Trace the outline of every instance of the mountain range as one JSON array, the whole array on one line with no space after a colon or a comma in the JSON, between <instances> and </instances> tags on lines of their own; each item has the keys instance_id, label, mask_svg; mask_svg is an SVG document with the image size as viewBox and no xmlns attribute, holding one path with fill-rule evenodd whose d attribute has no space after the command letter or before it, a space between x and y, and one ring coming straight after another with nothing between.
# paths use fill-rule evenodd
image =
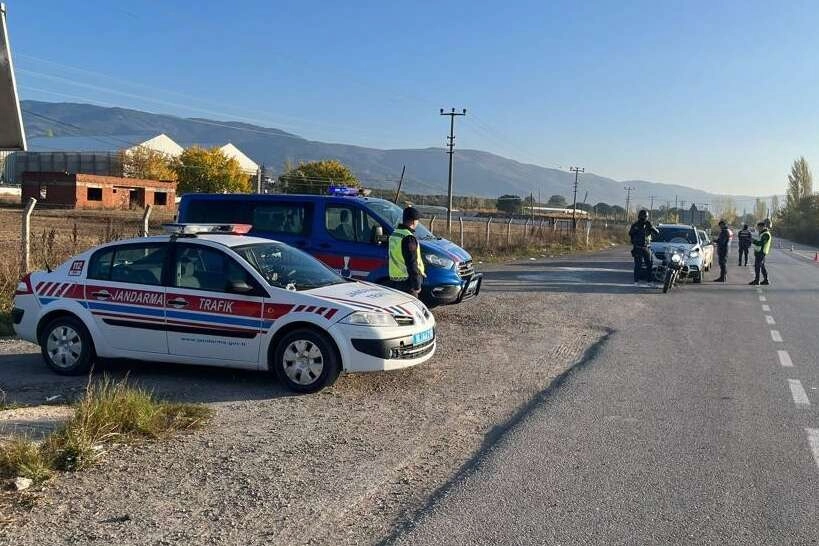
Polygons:
<instances>
[{"instance_id":1,"label":"mountain range","mask_svg":"<svg viewBox=\"0 0 819 546\"><path fill-rule=\"evenodd\" d=\"M406 149L377 149L351 145L313 141L278 129L237 122L172 116L122 108L103 107L89 104L22 101L22 108L27 137L52 137L67 136L92 138L99 142L101 151L123 147L117 142L116 135L156 134L163 133L181 144L221 145L230 141L256 162L278 173L288 164L323 159L336 159L349 166L365 185L376 187L394 187L404 165L406 169L404 188L409 193L444 194L447 188L448 160L442 148ZM575 175L561 170L523 163L484 151L457 148L455 155L455 194L497 198L500 194L539 195L544 202L552 194L560 194L570 199ZM680 185L638 180L619 181L592 173L582 173L579 179L578 202L585 198L590 205L599 202L624 205L626 197L625 186L633 187L632 202L633 206L648 205L649 196L656 196L656 206L665 202L717 203L723 196ZM730 196L745 204L753 198L746 196Z\"/></svg>"}]
</instances>

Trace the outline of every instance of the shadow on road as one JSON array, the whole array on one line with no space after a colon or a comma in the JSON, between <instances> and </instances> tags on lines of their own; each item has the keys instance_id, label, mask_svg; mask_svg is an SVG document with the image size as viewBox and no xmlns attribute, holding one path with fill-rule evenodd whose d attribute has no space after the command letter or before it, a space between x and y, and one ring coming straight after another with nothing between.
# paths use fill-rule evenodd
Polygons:
<instances>
[{"instance_id":1,"label":"shadow on road","mask_svg":"<svg viewBox=\"0 0 819 546\"><path fill-rule=\"evenodd\" d=\"M129 382L154 392L158 397L176 401L193 402L222 402L270 399L294 395L278 383L276 379L267 373L221 368L171 364L163 364L134 361L105 361L97 363L92 374L97 378L107 374L118 379L128 378ZM0 386L5 396L5 404L40 404L55 396L52 403L64 403L75 399L82 393L88 380L88 376L60 376L47 367L38 353L0 354Z\"/></svg>"}]
</instances>

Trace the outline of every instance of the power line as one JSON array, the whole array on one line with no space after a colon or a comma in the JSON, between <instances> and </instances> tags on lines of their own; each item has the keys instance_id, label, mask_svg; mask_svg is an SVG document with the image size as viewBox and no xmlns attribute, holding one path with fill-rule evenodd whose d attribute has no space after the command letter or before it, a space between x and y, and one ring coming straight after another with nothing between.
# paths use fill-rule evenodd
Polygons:
<instances>
[{"instance_id":1,"label":"power line","mask_svg":"<svg viewBox=\"0 0 819 546\"><path fill-rule=\"evenodd\" d=\"M453 169L454 147L455 136L454 135L454 121L456 116L465 116L467 111L464 107L461 112L456 112L455 108L453 107L450 112L445 112L443 108L440 109L440 116L450 116L450 134L448 138L449 169L448 180L448 199L447 222L447 228L450 235L452 231L451 221L452 219L451 209L452 210L453 183Z\"/></svg>"}]
</instances>

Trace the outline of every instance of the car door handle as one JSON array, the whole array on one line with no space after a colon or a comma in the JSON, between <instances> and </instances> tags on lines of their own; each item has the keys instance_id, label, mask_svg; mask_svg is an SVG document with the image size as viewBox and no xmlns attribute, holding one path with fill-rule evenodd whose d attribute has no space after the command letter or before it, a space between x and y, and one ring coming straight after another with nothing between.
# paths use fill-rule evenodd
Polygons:
<instances>
[{"instance_id":1,"label":"car door handle","mask_svg":"<svg viewBox=\"0 0 819 546\"><path fill-rule=\"evenodd\" d=\"M107 290L102 290L94 292L93 291L92 295L95 299L104 300L108 299L112 296L111 295Z\"/></svg>"},{"instance_id":2,"label":"car door handle","mask_svg":"<svg viewBox=\"0 0 819 546\"><path fill-rule=\"evenodd\" d=\"M184 299L180 298L175 298L177 299L168 300L168 305L170 305L176 308L179 308L184 307L188 305L188 301Z\"/></svg>"}]
</instances>

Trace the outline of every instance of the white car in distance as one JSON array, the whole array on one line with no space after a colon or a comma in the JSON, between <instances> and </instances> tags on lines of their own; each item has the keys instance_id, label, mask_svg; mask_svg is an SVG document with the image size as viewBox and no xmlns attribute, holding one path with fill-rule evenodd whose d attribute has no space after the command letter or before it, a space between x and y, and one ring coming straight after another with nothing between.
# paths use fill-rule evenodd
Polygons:
<instances>
[{"instance_id":1,"label":"white car in distance","mask_svg":"<svg viewBox=\"0 0 819 546\"><path fill-rule=\"evenodd\" d=\"M703 281L704 273L712 266L708 262L705 247L711 245L711 241L704 240L696 228L692 225L680 224L659 224L657 227L659 234L653 236L650 248L654 258L661 262L665 260L666 252L670 249L679 249L684 251L687 257L686 264L688 268L688 278L692 279L695 284Z\"/></svg>"}]
</instances>

